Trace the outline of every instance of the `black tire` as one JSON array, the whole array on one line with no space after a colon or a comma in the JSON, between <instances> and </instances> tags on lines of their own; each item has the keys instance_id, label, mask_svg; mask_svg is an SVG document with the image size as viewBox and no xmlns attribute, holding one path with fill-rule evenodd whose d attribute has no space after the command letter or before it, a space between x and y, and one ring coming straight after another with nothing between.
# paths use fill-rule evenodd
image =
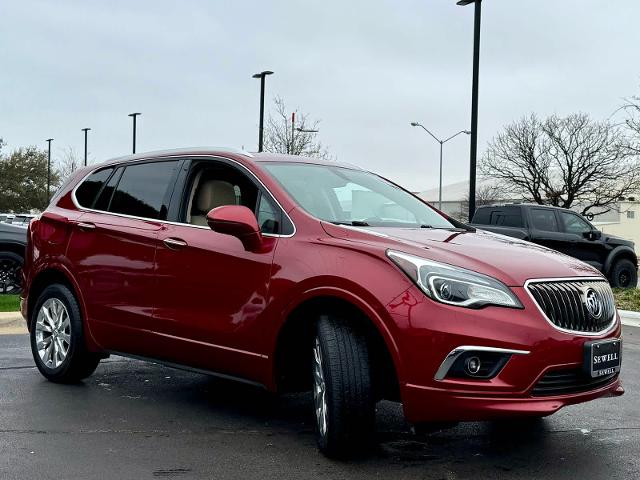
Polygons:
<instances>
[{"instance_id":1,"label":"black tire","mask_svg":"<svg viewBox=\"0 0 640 480\"><path fill-rule=\"evenodd\" d=\"M54 284L45 288L39 297L32 312L30 320L30 335L32 354L37 367L41 374L50 381L58 383L75 383L92 374L98 366L101 358L100 354L89 352L86 348L82 318L77 300L69 288L61 284ZM66 327L57 329L55 340L52 333L44 332L45 328L52 330L43 313L41 320L41 327L37 325L40 313L47 301L49 306L56 305L59 311L59 301L65 307L69 322L64 321ZM38 342L49 346L59 339L60 344L67 347L65 356L57 364L58 356L54 350L43 349L44 359L39 352ZM54 352L47 361L47 352ZM40 340L38 329L42 331ZM55 354L56 361L52 361ZM46 338L50 339L47 344Z\"/></svg>"},{"instance_id":2,"label":"black tire","mask_svg":"<svg viewBox=\"0 0 640 480\"><path fill-rule=\"evenodd\" d=\"M2 251L0 254L0 294L20 294L22 290L21 280L21 273L24 261L22 257L14 252Z\"/></svg>"},{"instance_id":3,"label":"black tire","mask_svg":"<svg viewBox=\"0 0 640 480\"><path fill-rule=\"evenodd\" d=\"M364 451L373 444L375 421L375 403L370 365L370 357L367 339L357 328L342 319L326 315L319 318L313 348L312 367L317 439L319 449L328 457L345 457L357 452ZM324 387L326 428L321 428L322 420L318 405L318 385L323 380ZM316 370L318 366L316 351L321 353L320 368L323 378L319 379Z\"/></svg>"},{"instance_id":4,"label":"black tire","mask_svg":"<svg viewBox=\"0 0 640 480\"><path fill-rule=\"evenodd\" d=\"M631 260L627 259L621 259L616 261L610 271L610 278L609 278L611 286L615 288L636 288L638 281L638 275L637 268Z\"/></svg>"}]
</instances>

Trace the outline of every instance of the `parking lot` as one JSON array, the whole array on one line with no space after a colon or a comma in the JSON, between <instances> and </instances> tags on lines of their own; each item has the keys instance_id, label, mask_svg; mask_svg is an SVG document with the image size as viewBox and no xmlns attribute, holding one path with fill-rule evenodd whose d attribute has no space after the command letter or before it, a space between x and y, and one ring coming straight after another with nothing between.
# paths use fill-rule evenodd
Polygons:
<instances>
[{"instance_id":1,"label":"parking lot","mask_svg":"<svg viewBox=\"0 0 640 480\"><path fill-rule=\"evenodd\" d=\"M44 380L33 366L26 335L0 335L0 476L3 480L31 478L81 479L208 478L424 478L429 479L528 478L631 479L640 477L640 402L638 372L640 365L640 328L625 327L623 377L626 395L567 408L542 421L465 424L421 438L412 435L396 404L379 404L378 449L363 457L342 462L325 459L315 448L309 396L295 395L277 398L256 389L161 366L115 357L106 360L86 382L76 385L55 385Z\"/></svg>"}]
</instances>

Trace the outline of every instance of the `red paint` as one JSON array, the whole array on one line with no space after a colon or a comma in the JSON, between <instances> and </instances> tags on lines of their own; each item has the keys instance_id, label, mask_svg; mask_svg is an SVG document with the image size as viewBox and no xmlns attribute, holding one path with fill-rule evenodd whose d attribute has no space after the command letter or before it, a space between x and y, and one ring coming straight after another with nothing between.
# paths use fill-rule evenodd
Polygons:
<instances>
[{"instance_id":1,"label":"red paint","mask_svg":"<svg viewBox=\"0 0 640 480\"><path fill-rule=\"evenodd\" d=\"M88 211L77 208L70 193L89 170L77 174L45 212L30 224L27 258L24 270L23 315L27 314L30 304L29 291L40 273L53 269L65 276L79 297L90 349L135 354L232 375L276 389L275 360L278 336L290 312L307 300L323 295L349 301L366 315L383 337L396 368L405 413L409 421L485 419L504 416L550 414L569 404L622 393L619 380L595 391L554 397L532 398L529 391L548 369L581 366L582 347L587 337L559 332L545 320L523 288L524 282L532 278L600 276L596 271L575 259L532 245L479 233L381 228L367 231L325 223L308 215L260 166L260 162L291 158L259 153L252 159L237 153L193 150L188 155L214 155L231 159L256 175L286 211L296 227L295 235L284 237L261 235L254 214L245 207L225 206L214 209L207 217L209 228ZM384 254L388 248L473 270L496 278L509 286L524 306L522 310L494 307L473 310L436 303L415 286ZM478 345L531 351L529 355L513 356L496 379L484 381L454 379L434 380L435 372L449 352L460 345ZM605 338L621 336L619 323ZM93 224L93 229L82 228L79 224ZM177 240L179 244L164 243L168 239Z\"/></svg>"}]
</instances>

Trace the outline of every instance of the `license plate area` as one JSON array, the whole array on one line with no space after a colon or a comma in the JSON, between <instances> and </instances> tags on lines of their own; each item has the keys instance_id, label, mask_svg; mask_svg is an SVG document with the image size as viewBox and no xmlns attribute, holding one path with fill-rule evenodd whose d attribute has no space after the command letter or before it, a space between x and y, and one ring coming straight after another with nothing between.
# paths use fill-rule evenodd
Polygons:
<instances>
[{"instance_id":1,"label":"license plate area","mask_svg":"<svg viewBox=\"0 0 640 480\"><path fill-rule=\"evenodd\" d=\"M609 339L605 340L586 342L584 346L584 369L586 374L592 378L596 378L601 376L613 374L620 371L621 363L622 339Z\"/></svg>"}]
</instances>

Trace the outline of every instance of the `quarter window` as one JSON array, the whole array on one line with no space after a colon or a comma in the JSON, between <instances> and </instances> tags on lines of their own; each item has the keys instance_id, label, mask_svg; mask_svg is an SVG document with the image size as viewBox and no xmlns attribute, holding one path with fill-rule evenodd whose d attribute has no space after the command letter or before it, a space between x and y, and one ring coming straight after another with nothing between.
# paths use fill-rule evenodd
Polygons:
<instances>
[{"instance_id":1,"label":"quarter window","mask_svg":"<svg viewBox=\"0 0 640 480\"><path fill-rule=\"evenodd\" d=\"M165 197L172 182L178 162L174 161L167 161L128 165L125 169L114 193L109 209L110 212L152 219L166 219L166 212Z\"/></svg>"},{"instance_id":2,"label":"quarter window","mask_svg":"<svg viewBox=\"0 0 640 480\"><path fill-rule=\"evenodd\" d=\"M90 175L84 181L77 189L75 194L77 202L81 207L92 208L96 197L113 171L113 168L106 168L95 172Z\"/></svg>"},{"instance_id":3,"label":"quarter window","mask_svg":"<svg viewBox=\"0 0 640 480\"><path fill-rule=\"evenodd\" d=\"M262 194L259 201L257 219L262 233L272 234L276 234L279 232L280 218L280 212L266 196Z\"/></svg>"}]
</instances>

